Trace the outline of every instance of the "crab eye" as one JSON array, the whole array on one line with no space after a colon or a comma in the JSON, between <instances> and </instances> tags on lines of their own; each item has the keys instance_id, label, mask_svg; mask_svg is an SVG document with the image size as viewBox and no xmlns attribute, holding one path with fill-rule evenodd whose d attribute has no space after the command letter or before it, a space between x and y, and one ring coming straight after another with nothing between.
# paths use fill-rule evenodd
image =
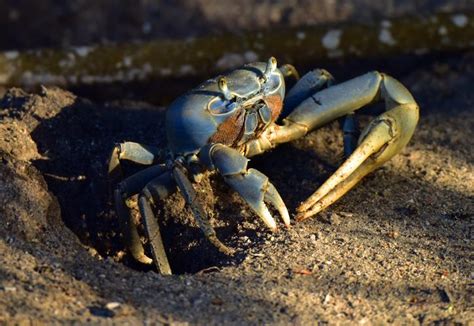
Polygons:
<instances>
[{"instance_id":1,"label":"crab eye","mask_svg":"<svg viewBox=\"0 0 474 326\"><path fill-rule=\"evenodd\" d=\"M281 84L281 79L279 75L277 74L271 74L267 79L263 85L263 89L265 93L270 94L274 93L280 88Z\"/></svg>"},{"instance_id":2,"label":"crab eye","mask_svg":"<svg viewBox=\"0 0 474 326\"><path fill-rule=\"evenodd\" d=\"M209 104L209 111L214 115L220 115L227 114L232 112L236 109L237 105L235 102L227 101L229 100L224 100L219 97L212 100Z\"/></svg>"}]
</instances>

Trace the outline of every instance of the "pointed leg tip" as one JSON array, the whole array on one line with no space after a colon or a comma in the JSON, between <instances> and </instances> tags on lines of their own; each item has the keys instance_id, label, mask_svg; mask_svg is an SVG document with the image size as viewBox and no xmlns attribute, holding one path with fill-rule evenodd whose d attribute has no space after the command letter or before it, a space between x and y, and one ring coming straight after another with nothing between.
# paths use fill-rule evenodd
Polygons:
<instances>
[{"instance_id":1,"label":"pointed leg tip","mask_svg":"<svg viewBox=\"0 0 474 326\"><path fill-rule=\"evenodd\" d=\"M307 210L307 206L309 205L304 202L303 202L296 208L296 212L298 213L302 213Z\"/></svg>"},{"instance_id":2,"label":"pointed leg tip","mask_svg":"<svg viewBox=\"0 0 474 326\"><path fill-rule=\"evenodd\" d=\"M308 210L310 211L304 211L300 212L295 216L295 220L298 222L301 222L315 215L320 211L312 210Z\"/></svg>"},{"instance_id":3,"label":"pointed leg tip","mask_svg":"<svg viewBox=\"0 0 474 326\"><path fill-rule=\"evenodd\" d=\"M283 219L284 224L287 228L290 227L291 222L289 214L287 210L281 215L282 217L282 221Z\"/></svg>"},{"instance_id":4,"label":"pointed leg tip","mask_svg":"<svg viewBox=\"0 0 474 326\"><path fill-rule=\"evenodd\" d=\"M164 276L169 276L173 275L171 271L160 271L160 274Z\"/></svg>"},{"instance_id":5,"label":"pointed leg tip","mask_svg":"<svg viewBox=\"0 0 474 326\"><path fill-rule=\"evenodd\" d=\"M149 265L153 264L153 260L147 256L145 255L143 255L139 257L136 257L136 260L143 264Z\"/></svg>"}]
</instances>

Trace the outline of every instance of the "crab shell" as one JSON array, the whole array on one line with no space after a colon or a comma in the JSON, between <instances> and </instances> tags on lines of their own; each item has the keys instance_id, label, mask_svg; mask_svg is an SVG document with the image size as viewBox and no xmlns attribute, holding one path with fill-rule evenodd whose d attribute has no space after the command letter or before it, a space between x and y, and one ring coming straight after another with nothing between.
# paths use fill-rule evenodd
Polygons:
<instances>
[{"instance_id":1,"label":"crab shell","mask_svg":"<svg viewBox=\"0 0 474 326\"><path fill-rule=\"evenodd\" d=\"M226 74L207 81L175 100L168 109L166 115L166 131L169 148L174 155L185 155L198 153L202 147L210 143L219 143L235 148L249 140L256 138L273 122L277 119L282 109L285 92L285 85L283 76L278 68L266 73L267 63L259 62L241 67ZM225 94L218 84L222 77L226 79L229 92Z\"/></svg>"}]
</instances>

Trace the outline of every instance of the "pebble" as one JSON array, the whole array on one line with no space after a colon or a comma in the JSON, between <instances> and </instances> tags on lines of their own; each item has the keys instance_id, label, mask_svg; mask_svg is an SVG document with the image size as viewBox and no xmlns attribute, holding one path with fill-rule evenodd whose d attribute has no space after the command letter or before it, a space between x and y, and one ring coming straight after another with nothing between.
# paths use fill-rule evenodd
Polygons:
<instances>
[{"instance_id":1,"label":"pebble","mask_svg":"<svg viewBox=\"0 0 474 326\"><path fill-rule=\"evenodd\" d=\"M339 225L341 222L340 216L336 213L331 213L329 219L329 223L333 225Z\"/></svg>"},{"instance_id":2,"label":"pebble","mask_svg":"<svg viewBox=\"0 0 474 326\"><path fill-rule=\"evenodd\" d=\"M328 304L332 298L330 294L328 293L325 297L323 301L323 304Z\"/></svg>"},{"instance_id":3,"label":"pebble","mask_svg":"<svg viewBox=\"0 0 474 326\"><path fill-rule=\"evenodd\" d=\"M339 212L339 214L343 217L353 217L354 215L353 213L347 212L341 211L343 212Z\"/></svg>"},{"instance_id":4,"label":"pebble","mask_svg":"<svg viewBox=\"0 0 474 326\"><path fill-rule=\"evenodd\" d=\"M119 306L120 308L121 303L117 302L109 302L104 306L108 309L113 310L118 308Z\"/></svg>"},{"instance_id":5,"label":"pebble","mask_svg":"<svg viewBox=\"0 0 474 326\"><path fill-rule=\"evenodd\" d=\"M2 287L3 291L8 292L14 292L16 291L16 287L8 286L4 286Z\"/></svg>"},{"instance_id":6,"label":"pebble","mask_svg":"<svg viewBox=\"0 0 474 326\"><path fill-rule=\"evenodd\" d=\"M398 231L392 231L388 233L388 236L393 239L395 239L399 238L400 235Z\"/></svg>"}]
</instances>

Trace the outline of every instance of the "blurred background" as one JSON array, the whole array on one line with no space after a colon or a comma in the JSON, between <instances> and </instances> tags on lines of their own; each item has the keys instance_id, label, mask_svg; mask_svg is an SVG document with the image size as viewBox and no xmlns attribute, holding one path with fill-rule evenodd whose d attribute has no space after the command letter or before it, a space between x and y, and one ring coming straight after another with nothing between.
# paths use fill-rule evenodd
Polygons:
<instances>
[{"instance_id":1,"label":"blurred background","mask_svg":"<svg viewBox=\"0 0 474 326\"><path fill-rule=\"evenodd\" d=\"M378 69L400 76L434 57L442 61L445 53L473 48L474 38L474 0L383 0L379 1L359 0L269 0L263 1L197 0L154 0L125 1L101 0L44 1L22 0L1 0L0 10L4 15L0 22L0 95L10 86L19 86L29 90L37 90L40 85L55 85L71 90L76 94L98 100L123 99L143 99L163 106L183 92L203 80L251 61L264 61L270 56L275 56L282 63L292 63L301 71L323 66L333 72L339 80L346 79L369 70Z\"/></svg>"},{"instance_id":2,"label":"blurred background","mask_svg":"<svg viewBox=\"0 0 474 326\"><path fill-rule=\"evenodd\" d=\"M362 0L266 0L262 1L242 0L238 1L232 0L133 0L116 1L112 0L72 0L68 1L48 0L1 0L0 5L2 16L0 23L0 50L25 49L44 47L57 47L115 42L124 42L162 38L182 38L223 33L234 33L291 26L295 27L346 21L368 23L379 20L383 17L395 17L428 15L439 11L448 12L474 9L474 0L382 0L378 1Z\"/></svg>"}]
</instances>

